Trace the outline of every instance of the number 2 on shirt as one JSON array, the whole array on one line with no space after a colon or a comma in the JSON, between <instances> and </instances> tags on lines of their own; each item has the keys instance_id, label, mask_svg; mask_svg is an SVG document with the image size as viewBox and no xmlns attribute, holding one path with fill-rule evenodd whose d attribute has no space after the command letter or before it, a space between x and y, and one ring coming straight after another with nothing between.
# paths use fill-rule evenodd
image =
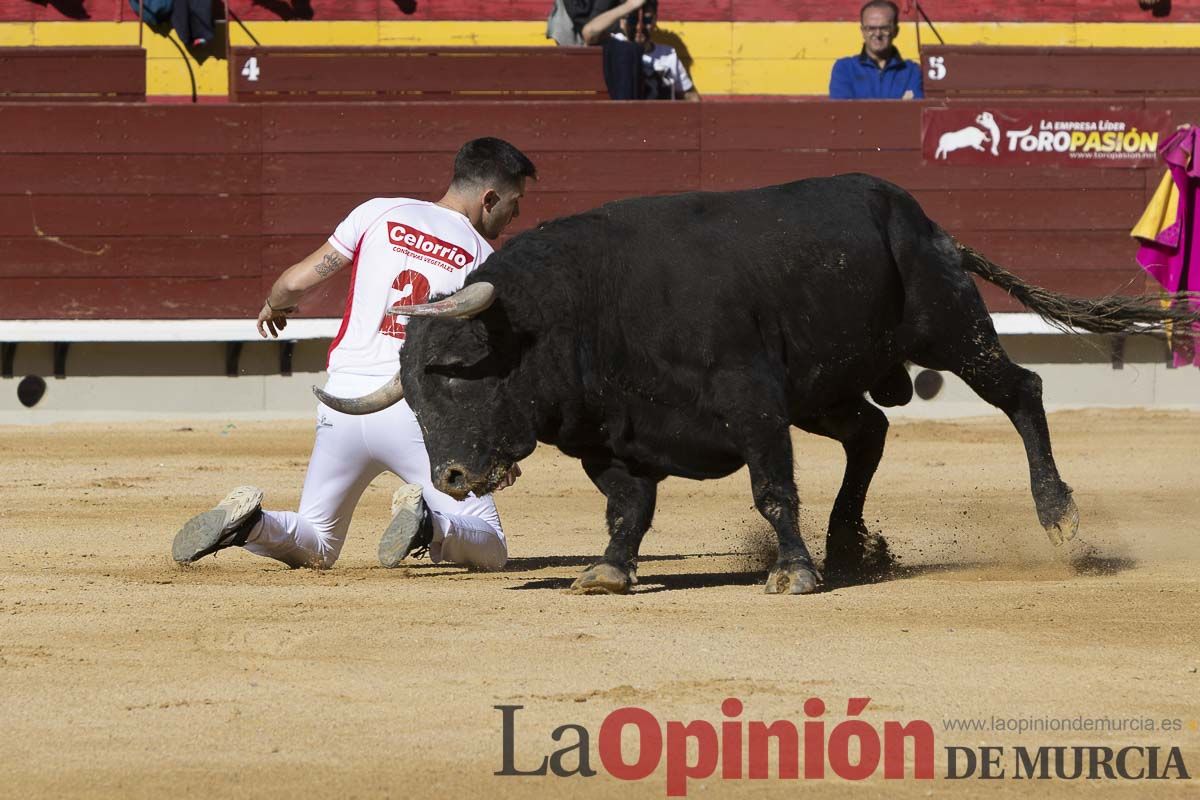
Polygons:
<instances>
[{"instance_id":1,"label":"number 2 on shirt","mask_svg":"<svg viewBox=\"0 0 1200 800\"><path fill-rule=\"evenodd\" d=\"M397 304L406 306L419 305L427 302L430 294L430 283L421 273L411 270L404 270L396 278L391 287L386 308ZM402 340L406 338L405 327L399 320L398 316L385 313L380 329L380 333Z\"/></svg>"}]
</instances>

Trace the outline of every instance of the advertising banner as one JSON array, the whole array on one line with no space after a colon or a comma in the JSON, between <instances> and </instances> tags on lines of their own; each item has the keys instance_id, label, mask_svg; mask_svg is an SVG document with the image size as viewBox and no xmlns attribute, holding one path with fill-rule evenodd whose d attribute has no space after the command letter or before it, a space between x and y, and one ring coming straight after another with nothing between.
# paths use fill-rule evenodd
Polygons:
<instances>
[{"instance_id":1,"label":"advertising banner","mask_svg":"<svg viewBox=\"0 0 1200 800\"><path fill-rule=\"evenodd\" d=\"M1170 127L1166 114L1134 107L1124 108L1101 104L1090 106L1071 104L1059 108L1049 105L1020 107L991 105L981 102L949 108L925 108L922 117L922 149L925 162L931 164L997 166L1046 165L1092 167L1146 167L1155 164L1157 147Z\"/></svg>"}]
</instances>

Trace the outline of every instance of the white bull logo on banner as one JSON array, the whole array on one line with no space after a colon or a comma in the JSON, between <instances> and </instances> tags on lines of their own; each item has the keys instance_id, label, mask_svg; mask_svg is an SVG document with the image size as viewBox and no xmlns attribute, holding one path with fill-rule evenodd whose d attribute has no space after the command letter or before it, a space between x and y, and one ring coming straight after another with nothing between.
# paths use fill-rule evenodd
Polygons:
<instances>
[{"instance_id":1,"label":"white bull logo on banner","mask_svg":"<svg viewBox=\"0 0 1200 800\"><path fill-rule=\"evenodd\" d=\"M977 126L971 126L942 134L938 141L938 145L935 155L935 159L945 159L949 153L968 147L978 151L985 152L984 143L990 143L990 151L993 156L998 156L1001 133L992 114L984 110L976 118Z\"/></svg>"}]
</instances>

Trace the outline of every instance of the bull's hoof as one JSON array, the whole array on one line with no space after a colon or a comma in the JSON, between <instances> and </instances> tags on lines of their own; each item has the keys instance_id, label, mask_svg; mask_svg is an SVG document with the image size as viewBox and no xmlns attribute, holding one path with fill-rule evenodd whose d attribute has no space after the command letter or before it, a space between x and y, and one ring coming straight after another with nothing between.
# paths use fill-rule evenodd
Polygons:
<instances>
[{"instance_id":1,"label":"bull's hoof","mask_svg":"<svg viewBox=\"0 0 1200 800\"><path fill-rule=\"evenodd\" d=\"M765 592L769 594L809 594L818 591L821 581L821 576L811 565L794 563L792 564L779 564L769 574L765 587Z\"/></svg>"},{"instance_id":2,"label":"bull's hoof","mask_svg":"<svg viewBox=\"0 0 1200 800\"><path fill-rule=\"evenodd\" d=\"M578 594L628 594L636 580L633 573L628 573L616 566L605 562L601 562L587 568L574 582L571 587L572 592Z\"/></svg>"},{"instance_id":3,"label":"bull's hoof","mask_svg":"<svg viewBox=\"0 0 1200 800\"><path fill-rule=\"evenodd\" d=\"M866 583L885 579L895 567L895 560L885 539L879 534L870 531L860 522L853 532L838 535L832 532L827 542L824 572L827 581L840 584Z\"/></svg>"},{"instance_id":4,"label":"bull's hoof","mask_svg":"<svg viewBox=\"0 0 1200 800\"><path fill-rule=\"evenodd\" d=\"M1079 511L1073 499L1068 498L1068 503L1058 520L1045 526L1045 530L1052 545L1060 546L1076 537L1079 525Z\"/></svg>"}]
</instances>

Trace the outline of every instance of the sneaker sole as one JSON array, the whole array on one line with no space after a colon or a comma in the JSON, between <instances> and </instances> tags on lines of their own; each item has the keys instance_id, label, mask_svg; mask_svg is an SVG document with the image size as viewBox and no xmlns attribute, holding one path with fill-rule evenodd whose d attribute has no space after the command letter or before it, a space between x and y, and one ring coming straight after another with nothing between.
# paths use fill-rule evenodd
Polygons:
<instances>
[{"instance_id":1,"label":"sneaker sole","mask_svg":"<svg viewBox=\"0 0 1200 800\"><path fill-rule=\"evenodd\" d=\"M393 499L393 508L400 506L394 513L393 519L381 537L378 548L378 557L380 565L388 569L398 567L411 547L412 542L418 533L420 526L420 518L403 500L399 503L395 502L398 496L410 502L421 498L420 487L414 485L399 489Z\"/></svg>"},{"instance_id":2,"label":"sneaker sole","mask_svg":"<svg viewBox=\"0 0 1200 800\"><path fill-rule=\"evenodd\" d=\"M235 489L215 508L197 515L184 524L173 540L172 554L175 561L180 564L190 564L202 553L216 545L223 534L239 525L260 508L264 493L255 489L246 490Z\"/></svg>"}]
</instances>

